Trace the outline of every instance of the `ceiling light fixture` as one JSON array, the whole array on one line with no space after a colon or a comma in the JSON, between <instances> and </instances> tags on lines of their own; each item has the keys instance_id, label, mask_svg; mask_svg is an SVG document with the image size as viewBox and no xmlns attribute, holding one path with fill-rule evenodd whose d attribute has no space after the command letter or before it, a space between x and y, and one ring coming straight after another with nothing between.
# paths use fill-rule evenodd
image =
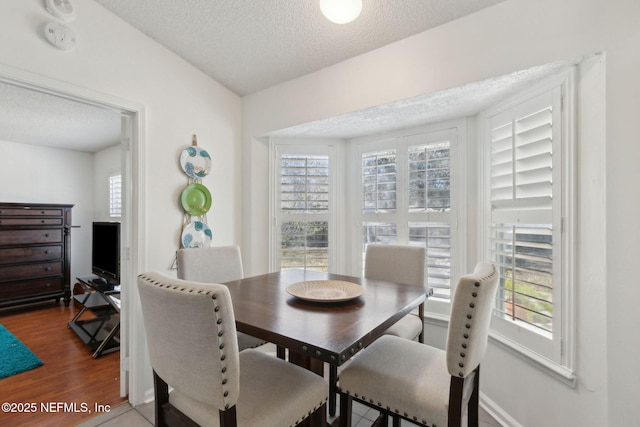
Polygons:
<instances>
[{"instance_id":1,"label":"ceiling light fixture","mask_svg":"<svg viewBox=\"0 0 640 427\"><path fill-rule=\"evenodd\" d=\"M339 24L346 24L356 19L360 15L362 8L362 0L320 0L319 2L322 13L329 21Z\"/></svg>"}]
</instances>

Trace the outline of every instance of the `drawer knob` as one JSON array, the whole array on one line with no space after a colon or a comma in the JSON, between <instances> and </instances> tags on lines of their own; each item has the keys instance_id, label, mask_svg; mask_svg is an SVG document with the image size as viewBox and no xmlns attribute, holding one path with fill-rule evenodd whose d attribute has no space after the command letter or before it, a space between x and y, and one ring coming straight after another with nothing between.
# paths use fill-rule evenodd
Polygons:
<instances>
[{"instance_id":1,"label":"drawer knob","mask_svg":"<svg viewBox=\"0 0 640 427\"><path fill-rule=\"evenodd\" d=\"M41 215L42 213L44 216L45 212L46 211L41 211Z\"/></svg>"},{"instance_id":2,"label":"drawer knob","mask_svg":"<svg viewBox=\"0 0 640 427\"><path fill-rule=\"evenodd\" d=\"M49 254L52 252L49 250L45 250L45 254Z\"/></svg>"},{"instance_id":3,"label":"drawer knob","mask_svg":"<svg viewBox=\"0 0 640 427\"><path fill-rule=\"evenodd\" d=\"M47 233L43 236L46 237L50 237L50 235L51 234Z\"/></svg>"},{"instance_id":4,"label":"drawer knob","mask_svg":"<svg viewBox=\"0 0 640 427\"><path fill-rule=\"evenodd\" d=\"M44 224L45 222L45 220L41 220L41 223Z\"/></svg>"},{"instance_id":5,"label":"drawer knob","mask_svg":"<svg viewBox=\"0 0 640 427\"><path fill-rule=\"evenodd\" d=\"M47 288L51 287L51 283L46 283L45 287Z\"/></svg>"},{"instance_id":6,"label":"drawer knob","mask_svg":"<svg viewBox=\"0 0 640 427\"><path fill-rule=\"evenodd\" d=\"M53 268L49 266L45 268L45 271L51 271L52 269Z\"/></svg>"}]
</instances>

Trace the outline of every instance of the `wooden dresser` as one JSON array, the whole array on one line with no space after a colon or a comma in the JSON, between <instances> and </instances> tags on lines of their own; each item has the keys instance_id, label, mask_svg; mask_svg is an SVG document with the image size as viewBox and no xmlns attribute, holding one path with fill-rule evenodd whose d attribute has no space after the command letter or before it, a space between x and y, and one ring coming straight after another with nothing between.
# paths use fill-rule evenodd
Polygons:
<instances>
[{"instance_id":1,"label":"wooden dresser","mask_svg":"<svg viewBox=\"0 0 640 427\"><path fill-rule=\"evenodd\" d=\"M74 205L42 204L0 203L0 308L32 302L54 299L58 302L63 298L65 306L69 306L70 296L70 242L71 210Z\"/></svg>"}]
</instances>

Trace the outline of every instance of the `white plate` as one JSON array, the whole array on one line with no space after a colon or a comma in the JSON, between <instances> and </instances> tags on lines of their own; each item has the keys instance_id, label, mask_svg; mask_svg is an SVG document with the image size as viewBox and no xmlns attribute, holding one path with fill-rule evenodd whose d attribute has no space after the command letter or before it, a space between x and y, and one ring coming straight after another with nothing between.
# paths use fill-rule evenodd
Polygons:
<instances>
[{"instance_id":1,"label":"white plate","mask_svg":"<svg viewBox=\"0 0 640 427\"><path fill-rule=\"evenodd\" d=\"M287 292L292 295L301 299L309 301L330 302L336 302L347 301L358 297L364 293L364 288L358 284L350 282L333 280L317 280L315 281L307 281L295 283L286 288Z\"/></svg>"},{"instance_id":2,"label":"white plate","mask_svg":"<svg viewBox=\"0 0 640 427\"><path fill-rule=\"evenodd\" d=\"M209 247L211 244L212 236L212 232L208 225L200 221L193 221L185 227L181 237L182 244L184 248L190 248Z\"/></svg>"},{"instance_id":3,"label":"white plate","mask_svg":"<svg viewBox=\"0 0 640 427\"><path fill-rule=\"evenodd\" d=\"M183 170L188 176L194 179L201 179L209 174L211 167L211 158L207 151L197 146L190 146L181 153L180 159L180 163Z\"/></svg>"}]
</instances>

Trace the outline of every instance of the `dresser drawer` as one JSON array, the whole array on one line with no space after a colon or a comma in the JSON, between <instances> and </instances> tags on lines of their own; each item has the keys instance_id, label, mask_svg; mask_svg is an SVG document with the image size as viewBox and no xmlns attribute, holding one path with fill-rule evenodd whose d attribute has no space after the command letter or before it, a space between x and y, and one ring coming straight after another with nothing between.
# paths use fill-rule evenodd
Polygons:
<instances>
[{"instance_id":1,"label":"dresser drawer","mask_svg":"<svg viewBox=\"0 0 640 427\"><path fill-rule=\"evenodd\" d=\"M62 242L63 233L63 229L45 229L39 230L33 229L35 230L0 230L0 245L23 244L55 243L59 243Z\"/></svg>"},{"instance_id":2,"label":"dresser drawer","mask_svg":"<svg viewBox=\"0 0 640 427\"><path fill-rule=\"evenodd\" d=\"M62 248L61 244L56 246L30 246L10 248L0 248L0 265L5 264L9 264L23 262L55 260L63 258L62 255Z\"/></svg>"},{"instance_id":3,"label":"dresser drawer","mask_svg":"<svg viewBox=\"0 0 640 427\"><path fill-rule=\"evenodd\" d=\"M0 225L10 226L11 225L56 225L60 226L64 223L62 218L7 218L0 216Z\"/></svg>"},{"instance_id":4,"label":"dresser drawer","mask_svg":"<svg viewBox=\"0 0 640 427\"><path fill-rule=\"evenodd\" d=\"M63 278L50 278L48 279L42 279L30 280L18 283L12 283L0 284L0 300L4 300L8 299L26 297L34 295L45 294L55 292L60 292L63 288Z\"/></svg>"},{"instance_id":5,"label":"dresser drawer","mask_svg":"<svg viewBox=\"0 0 640 427\"><path fill-rule=\"evenodd\" d=\"M40 209L36 208L22 207L14 208L8 207L10 208L0 208L0 217L7 216L18 216L22 217L27 216L55 216L62 217L63 211L62 209L48 208L42 208Z\"/></svg>"},{"instance_id":6,"label":"dresser drawer","mask_svg":"<svg viewBox=\"0 0 640 427\"><path fill-rule=\"evenodd\" d=\"M25 279L31 279L61 275L63 270L61 261L59 262L47 262L21 265L3 266L0 267L0 281L4 282Z\"/></svg>"}]
</instances>

